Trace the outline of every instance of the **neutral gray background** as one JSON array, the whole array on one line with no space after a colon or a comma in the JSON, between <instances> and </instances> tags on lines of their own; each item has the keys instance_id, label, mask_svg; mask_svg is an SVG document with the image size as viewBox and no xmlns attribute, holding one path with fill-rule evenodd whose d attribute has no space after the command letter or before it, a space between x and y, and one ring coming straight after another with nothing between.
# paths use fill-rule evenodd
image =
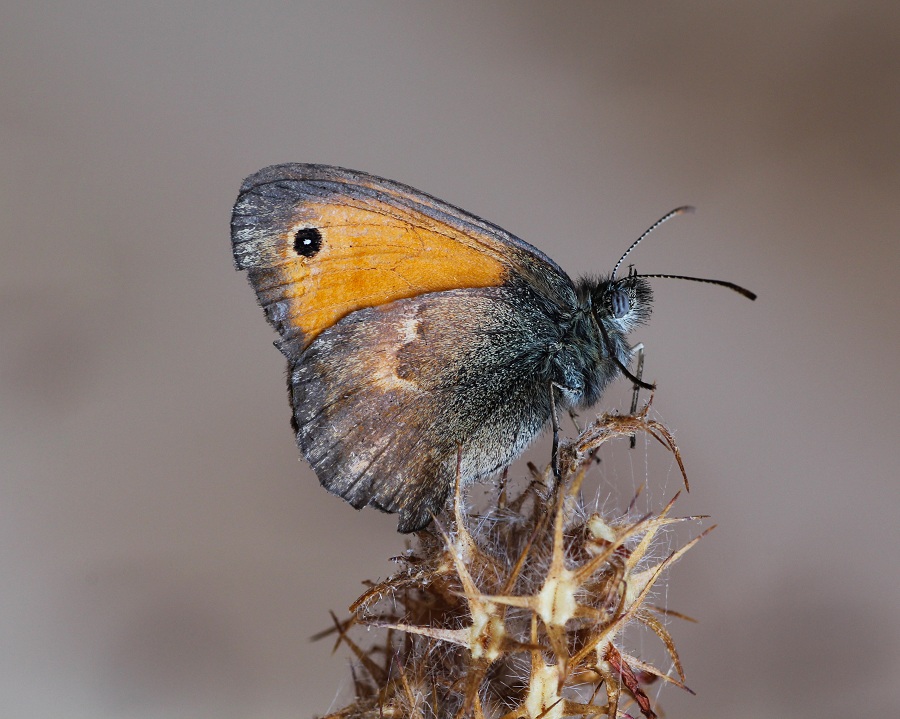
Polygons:
<instances>
[{"instance_id":1,"label":"neutral gray background","mask_svg":"<svg viewBox=\"0 0 900 719\"><path fill-rule=\"evenodd\" d=\"M5 3L0 20L0 322L0 717L302 717L325 712L348 686L347 653L307 639L356 598L363 578L383 576L403 544L392 517L353 510L321 489L293 446L283 385L283 362L244 278L232 270L227 224L240 179L270 162L303 161L339 164L400 180L482 215L541 247L572 273L607 271L627 244L666 209L693 202L700 212L668 224L632 256L639 269L715 276L747 284L761 295L754 305L723 289L659 280L654 320L635 336L649 347L647 375L659 383L654 415L675 430L694 486L679 511L709 514L721 526L674 569L662 601L701 620L671 625L696 698L668 688L660 697L669 717L899 716L898 444L898 273L900 266L900 8L896 2L612 3L462 2L177 2ZM619 503L645 478L657 507L679 486L671 461L643 443L601 479L604 502ZM603 406L621 409L628 392L622 383Z\"/></svg>"}]
</instances>

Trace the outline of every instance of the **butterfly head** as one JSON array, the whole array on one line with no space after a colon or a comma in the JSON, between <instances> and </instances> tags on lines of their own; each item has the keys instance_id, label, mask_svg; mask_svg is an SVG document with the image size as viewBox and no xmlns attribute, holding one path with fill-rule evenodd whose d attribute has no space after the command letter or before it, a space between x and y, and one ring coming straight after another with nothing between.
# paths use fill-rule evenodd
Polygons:
<instances>
[{"instance_id":1,"label":"butterfly head","mask_svg":"<svg viewBox=\"0 0 900 719\"><path fill-rule=\"evenodd\" d=\"M647 320L651 314L652 302L652 292L649 282L632 270L627 276L617 278L613 277L601 278L591 290L591 307L598 321L606 320L607 324L626 334Z\"/></svg>"},{"instance_id":2,"label":"butterfly head","mask_svg":"<svg viewBox=\"0 0 900 719\"><path fill-rule=\"evenodd\" d=\"M654 387L630 373L627 366L631 356L631 350L626 341L626 335L649 318L652 305L652 292L648 278L672 278L719 285L733 290L751 299L757 298L754 293L734 283L710 279L668 274L637 274L632 265L625 276L619 277L618 272L626 258L639 243L656 228L672 217L694 210L690 206L684 206L671 211L658 220L627 248L614 267L611 275L597 279L584 279L577 288L584 307L589 307L593 326L596 332L596 345L602 348L603 352L595 366L596 374L601 377L600 388L613 377L616 372L621 372L637 386L649 389Z\"/></svg>"}]
</instances>

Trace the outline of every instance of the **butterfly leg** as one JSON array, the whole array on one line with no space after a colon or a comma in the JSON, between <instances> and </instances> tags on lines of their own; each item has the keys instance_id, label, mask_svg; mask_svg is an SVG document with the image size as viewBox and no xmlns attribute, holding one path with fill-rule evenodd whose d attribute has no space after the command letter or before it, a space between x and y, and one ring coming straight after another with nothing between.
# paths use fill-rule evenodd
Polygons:
<instances>
[{"instance_id":1,"label":"butterfly leg","mask_svg":"<svg viewBox=\"0 0 900 719\"><path fill-rule=\"evenodd\" d=\"M568 414L578 434L581 434L582 428L579 423L577 414L573 409L569 409Z\"/></svg>"},{"instance_id":2,"label":"butterfly leg","mask_svg":"<svg viewBox=\"0 0 900 719\"><path fill-rule=\"evenodd\" d=\"M637 354L637 361L635 375L638 380L642 380L643 367L644 363L644 347L641 342L632 349ZM634 386L630 411L630 415L635 415L637 411L641 385L635 382ZM630 448L635 448L636 444L636 434L630 435Z\"/></svg>"},{"instance_id":3,"label":"butterfly leg","mask_svg":"<svg viewBox=\"0 0 900 719\"><path fill-rule=\"evenodd\" d=\"M559 448L559 420L557 412L556 401L555 397L557 384L551 380L549 386L549 390L551 410L551 416L552 430L553 434L551 459L554 476L558 485L560 481L560 473L558 452Z\"/></svg>"},{"instance_id":4,"label":"butterfly leg","mask_svg":"<svg viewBox=\"0 0 900 719\"><path fill-rule=\"evenodd\" d=\"M505 467L502 473L499 482L499 490L497 500L497 509L505 509L507 506L508 497L507 492L507 483L509 467Z\"/></svg>"}]
</instances>

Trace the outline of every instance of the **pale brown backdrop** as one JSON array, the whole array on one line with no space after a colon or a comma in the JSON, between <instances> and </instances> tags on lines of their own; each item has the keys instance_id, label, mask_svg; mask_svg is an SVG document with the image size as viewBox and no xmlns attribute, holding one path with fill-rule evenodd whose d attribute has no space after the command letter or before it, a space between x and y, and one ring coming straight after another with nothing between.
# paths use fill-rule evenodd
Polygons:
<instances>
[{"instance_id":1,"label":"pale brown backdrop","mask_svg":"<svg viewBox=\"0 0 900 719\"><path fill-rule=\"evenodd\" d=\"M900 621L897 369L900 204L900 6L895 2L613 3L467 2L98 2L6 2L0 17L0 319L0 717L304 717L326 712L348 687L347 654L307 640L357 595L362 578L382 576L403 545L390 516L355 511L323 491L297 456L288 424L281 355L243 277L231 270L229 212L242 177L269 163L324 161L404 181L484 216L540 246L572 273L606 271L629 242L662 212L685 202L699 206L699 214L670 223L632 257L640 269L708 275L745 283L761 295L756 305L718 288L657 281L654 320L635 336L649 347L647 374L661 385L654 406L682 445L694 489L680 512L709 513L720 526L674 569L664 602L701 620L672 626L696 698L669 688L660 697L669 717L900 716ZM679 486L671 462L643 446L609 479L616 502L647 477L652 502L661 502ZM618 388L605 405L620 408L628 388Z\"/></svg>"}]
</instances>

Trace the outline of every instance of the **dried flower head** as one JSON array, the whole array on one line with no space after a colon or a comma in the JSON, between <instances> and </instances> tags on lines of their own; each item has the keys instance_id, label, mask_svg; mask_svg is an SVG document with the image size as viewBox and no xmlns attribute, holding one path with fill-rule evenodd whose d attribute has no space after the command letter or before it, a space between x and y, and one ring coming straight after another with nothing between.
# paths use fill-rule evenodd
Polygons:
<instances>
[{"instance_id":1,"label":"dried flower head","mask_svg":"<svg viewBox=\"0 0 900 719\"><path fill-rule=\"evenodd\" d=\"M664 621L667 611L647 602L663 571L693 546L705 533L661 559L653 559L654 541L665 526L688 519L669 516L676 497L655 515L610 518L586 511L580 499L581 485L594 453L603 442L639 431L649 433L672 452L684 474L678 450L668 430L647 417L647 409L635 416L604 416L559 450L560 482L549 469L542 473L532 468L532 483L511 502L501 489L493 507L479 514L469 513L457 486L453 508L415 536L415 547L396 560L402 567L388 579L373 585L350 607L351 617L331 630L354 653L355 702L329 717L350 719L383 717L409 719L455 718L546 719L591 716L630 716L633 710L650 719L656 715L644 687L658 678L685 689L682 666ZM640 624L658 636L674 667L674 677L631 654L621 640L625 626ZM356 623L381 628L383 635L375 645L363 649L347 633Z\"/></svg>"}]
</instances>

